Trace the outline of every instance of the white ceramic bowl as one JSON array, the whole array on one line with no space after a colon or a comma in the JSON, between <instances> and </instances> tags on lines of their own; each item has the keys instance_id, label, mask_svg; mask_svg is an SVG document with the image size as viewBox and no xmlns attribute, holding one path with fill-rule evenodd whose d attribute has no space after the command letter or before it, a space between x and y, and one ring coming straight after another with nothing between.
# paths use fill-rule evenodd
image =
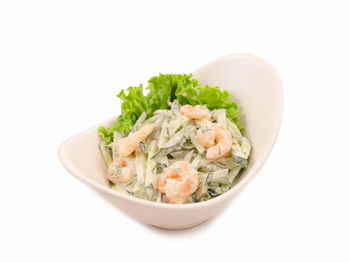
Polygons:
<instances>
[{"instance_id":1,"label":"white ceramic bowl","mask_svg":"<svg viewBox=\"0 0 350 263\"><path fill-rule=\"evenodd\" d=\"M252 143L252 150L248 167L241 176L239 183L227 192L209 201L182 205L155 203L119 193L109 188L105 175L106 169L98 148L98 137L97 130L100 125L108 126L114 122L116 118L103 122L72 137L62 144L59 150L59 157L63 166L72 174L95 189L103 197L123 211L141 222L163 228L174 229L180 229L192 227L218 214L257 173L262 167L271 152L279 131L282 114L283 98L281 83L278 73L272 65L263 59L252 55L244 54L236 54L222 57L210 62L193 72L193 76L201 83L220 87L229 91L239 106L241 115L242 125L246 128L245 133Z\"/></svg>"}]
</instances>

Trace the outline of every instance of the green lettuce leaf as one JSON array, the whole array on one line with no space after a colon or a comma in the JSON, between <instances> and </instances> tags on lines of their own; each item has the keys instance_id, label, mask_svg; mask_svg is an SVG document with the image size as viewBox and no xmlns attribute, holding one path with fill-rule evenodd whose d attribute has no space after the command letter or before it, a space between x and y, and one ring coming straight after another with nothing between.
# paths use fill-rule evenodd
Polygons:
<instances>
[{"instance_id":1,"label":"green lettuce leaf","mask_svg":"<svg viewBox=\"0 0 350 263\"><path fill-rule=\"evenodd\" d=\"M176 96L178 100L181 105L189 104L193 106L198 105L206 105L208 109L212 110L217 109L226 109L226 113L227 117L231 119L235 123L242 133L244 129L240 126L239 121L239 110L237 104L231 100L231 94L226 90L221 91L219 87L212 87L207 85L203 86L197 86L185 85L176 90Z\"/></svg>"},{"instance_id":2,"label":"green lettuce leaf","mask_svg":"<svg viewBox=\"0 0 350 263\"><path fill-rule=\"evenodd\" d=\"M243 131L239 124L239 113L237 104L232 101L229 92L225 90L221 91L218 87L200 86L197 80L192 78L192 74L162 74L151 78L148 82L148 87L149 93L144 95L142 85L135 87L129 87L127 95L123 89L117 96L122 100L122 113L114 124L108 128L101 126L98 131L101 138L107 145L113 142L115 130L125 135L131 129L142 112L146 112L149 119L157 109L169 109L168 100L172 101L176 98L181 105L189 104L194 105L200 104L205 105L211 110L216 109L225 108L227 116Z\"/></svg>"},{"instance_id":3,"label":"green lettuce leaf","mask_svg":"<svg viewBox=\"0 0 350 263\"><path fill-rule=\"evenodd\" d=\"M128 90L128 94L126 95L124 89L117 95L123 102L121 106L122 112L115 123L111 127L107 128L103 127L104 126L99 127L99 134L102 140L104 140L107 145L113 142L114 138L114 131L118 131L123 134L131 128L138 118L147 108L147 103L145 99L146 98L143 94L142 84L137 87L130 87L126 90Z\"/></svg>"}]
</instances>

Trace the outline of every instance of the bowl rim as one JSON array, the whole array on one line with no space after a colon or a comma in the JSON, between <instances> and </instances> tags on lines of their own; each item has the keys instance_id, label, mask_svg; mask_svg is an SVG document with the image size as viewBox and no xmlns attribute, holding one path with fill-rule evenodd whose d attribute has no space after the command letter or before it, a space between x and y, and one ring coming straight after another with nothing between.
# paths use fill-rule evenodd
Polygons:
<instances>
[{"instance_id":1,"label":"bowl rim","mask_svg":"<svg viewBox=\"0 0 350 263\"><path fill-rule=\"evenodd\" d=\"M245 185L259 172L270 155L274 146L280 130L283 112L283 106L284 102L283 97L283 89L280 77L275 67L265 59L255 55L246 53L239 53L235 54L231 54L220 57L210 61L192 72L200 71L203 67L204 68L218 62L232 58L243 57L258 60L265 63L278 80L279 84L279 94L281 105L281 110L278 117L278 125L272 133L271 138L267 146L263 152L263 156L261 160L253 166L249 172L232 188L220 195L212 199L196 203L182 204L171 204L159 203L134 197L126 194L120 193L85 176L79 170L72 166L64 154L64 149L66 144L78 137L83 133L85 133L91 130L96 130L103 123L115 120L117 117L111 118L103 122L80 132L71 137L62 143L58 150L58 157L63 167L71 174L89 185L94 187L99 190L121 199L138 204L156 208L169 209L173 210L176 209L198 209L216 204L230 198L236 193L240 191L244 185Z\"/></svg>"}]
</instances>

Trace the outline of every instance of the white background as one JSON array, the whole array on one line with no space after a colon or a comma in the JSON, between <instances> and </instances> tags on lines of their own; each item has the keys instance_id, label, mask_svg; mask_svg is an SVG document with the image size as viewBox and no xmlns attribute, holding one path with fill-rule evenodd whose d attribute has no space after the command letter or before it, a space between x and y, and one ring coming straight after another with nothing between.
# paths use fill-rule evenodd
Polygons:
<instances>
[{"instance_id":1,"label":"white background","mask_svg":"<svg viewBox=\"0 0 350 263\"><path fill-rule=\"evenodd\" d=\"M0 1L0 107L1 113L0 262L225 262L350 262L350 177L349 168L350 42L349 33L350 19L348 1L172 1L13 1ZM262 170L222 214L195 228L183 231L166 231L143 225L132 220L104 201L88 187L68 174L61 166L57 157L57 150L61 142L76 133L119 113L119 102L115 95L122 88L138 84L159 73L187 73L210 60L223 55L243 52L252 53L263 57L275 65L281 76L284 87L285 107L280 135L271 156Z\"/></svg>"}]
</instances>

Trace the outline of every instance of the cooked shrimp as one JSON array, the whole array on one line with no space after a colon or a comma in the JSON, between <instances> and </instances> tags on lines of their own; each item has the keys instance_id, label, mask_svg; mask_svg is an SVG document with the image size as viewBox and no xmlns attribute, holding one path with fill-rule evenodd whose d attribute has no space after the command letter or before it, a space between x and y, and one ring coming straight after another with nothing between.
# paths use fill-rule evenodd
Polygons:
<instances>
[{"instance_id":1,"label":"cooked shrimp","mask_svg":"<svg viewBox=\"0 0 350 263\"><path fill-rule=\"evenodd\" d=\"M161 199L163 203L172 204L181 204L185 203L185 200L187 199L171 199L167 198L166 194L164 193L162 193Z\"/></svg>"},{"instance_id":2,"label":"cooked shrimp","mask_svg":"<svg viewBox=\"0 0 350 263\"><path fill-rule=\"evenodd\" d=\"M165 193L167 198L170 203L180 203L192 195L196 190L198 186L198 174L196 170L188 162L184 161L177 161L168 168L163 171L159 176L157 180L157 188L161 193Z\"/></svg>"},{"instance_id":3,"label":"cooked shrimp","mask_svg":"<svg viewBox=\"0 0 350 263\"><path fill-rule=\"evenodd\" d=\"M126 166L125 161L117 157L113 160L113 161L109 166L107 170L107 179L113 183L116 184L118 183L123 184L130 182L132 178L133 178L135 174L133 170L131 168L127 167Z\"/></svg>"},{"instance_id":4,"label":"cooked shrimp","mask_svg":"<svg viewBox=\"0 0 350 263\"><path fill-rule=\"evenodd\" d=\"M150 135L154 129L154 125L152 124L145 124L145 125L135 132L131 134L127 137L121 139L117 141L116 146L119 156L123 156L121 157L127 156L134 152L139 145L139 143L146 139L148 135Z\"/></svg>"},{"instance_id":5,"label":"cooked shrimp","mask_svg":"<svg viewBox=\"0 0 350 263\"><path fill-rule=\"evenodd\" d=\"M215 160L221 157L223 157L231 151L232 147L232 138L231 134L227 129L222 126L213 123L212 128L214 130L215 136L215 140L217 144L209 148L206 154L206 158L211 161Z\"/></svg>"},{"instance_id":6,"label":"cooked shrimp","mask_svg":"<svg viewBox=\"0 0 350 263\"><path fill-rule=\"evenodd\" d=\"M181 107L181 112L185 115L191 119L201 120L202 119L206 119L210 120L211 116L211 112L205 106L199 105L194 106L194 107L190 105L185 105Z\"/></svg>"},{"instance_id":7,"label":"cooked shrimp","mask_svg":"<svg viewBox=\"0 0 350 263\"><path fill-rule=\"evenodd\" d=\"M196 142L200 145L204 147L210 147L214 145L215 143L215 133L213 129L205 130L203 130L199 129L195 137Z\"/></svg>"}]
</instances>

